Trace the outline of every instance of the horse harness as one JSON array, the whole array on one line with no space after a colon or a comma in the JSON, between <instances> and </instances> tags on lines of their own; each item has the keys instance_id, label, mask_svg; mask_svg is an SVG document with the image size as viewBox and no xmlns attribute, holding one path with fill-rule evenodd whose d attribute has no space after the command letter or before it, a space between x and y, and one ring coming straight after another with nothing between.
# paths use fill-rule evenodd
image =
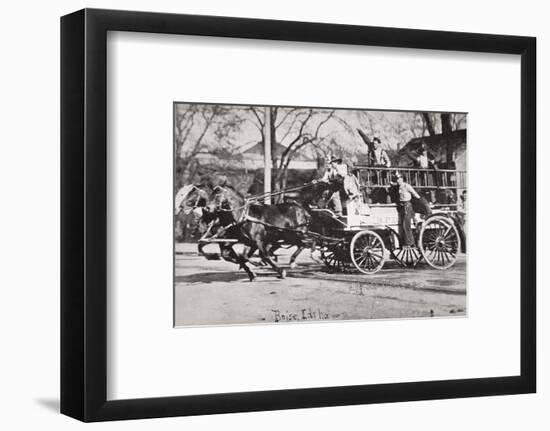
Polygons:
<instances>
[{"instance_id":1,"label":"horse harness","mask_svg":"<svg viewBox=\"0 0 550 431\"><path fill-rule=\"evenodd\" d=\"M309 225L309 221L296 226L292 228L279 227L269 223L267 223L249 214L250 204L254 202L260 202L256 197L245 199L245 203L241 206L236 208L223 208L224 204L228 202L226 195L228 193L228 189L219 185L212 190L218 192L215 199L216 209L218 211L222 211L231 212L243 209L239 218L239 220L237 220L224 227L213 236L212 239L218 237L233 227L239 227L248 222L260 224L268 228L283 231L298 233L297 229ZM209 228L207 232L211 229Z\"/></svg>"}]
</instances>

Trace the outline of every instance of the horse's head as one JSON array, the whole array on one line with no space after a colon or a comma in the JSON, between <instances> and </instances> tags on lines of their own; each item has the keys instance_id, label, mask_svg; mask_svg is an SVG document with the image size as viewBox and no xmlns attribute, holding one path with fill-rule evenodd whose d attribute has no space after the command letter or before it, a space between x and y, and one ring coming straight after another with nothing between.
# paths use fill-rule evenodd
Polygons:
<instances>
[{"instance_id":1,"label":"horse's head","mask_svg":"<svg viewBox=\"0 0 550 431\"><path fill-rule=\"evenodd\" d=\"M298 200L305 205L313 207L324 208L324 202L326 201L331 190L331 184L324 182L320 181L318 182L314 182L307 185L301 189L299 195Z\"/></svg>"},{"instance_id":2,"label":"horse's head","mask_svg":"<svg viewBox=\"0 0 550 431\"><path fill-rule=\"evenodd\" d=\"M227 213L241 208L244 204L245 200L233 187L226 185L223 186L219 185L213 188L206 206L207 212L213 215L218 215L221 213Z\"/></svg>"},{"instance_id":3,"label":"horse's head","mask_svg":"<svg viewBox=\"0 0 550 431\"><path fill-rule=\"evenodd\" d=\"M180 214L186 215L193 213L197 218L201 216L203 210L207 204L209 193L203 186L187 185L181 188L176 195L175 200L175 214L176 216Z\"/></svg>"}]
</instances>

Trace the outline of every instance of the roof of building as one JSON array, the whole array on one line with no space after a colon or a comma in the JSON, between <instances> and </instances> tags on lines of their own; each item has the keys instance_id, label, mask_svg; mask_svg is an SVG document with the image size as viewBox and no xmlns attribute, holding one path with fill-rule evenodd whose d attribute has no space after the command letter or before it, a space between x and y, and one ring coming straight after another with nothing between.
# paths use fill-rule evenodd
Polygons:
<instances>
[{"instance_id":1,"label":"roof of building","mask_svg":"<svg viewBox=\"0 0 550 431\"><path fill-rule=\"evenodd\" d=\"M412 139L400 149L399 153L408 152L418 150L422 142L426 143L429 149L433 151L444 145L449 141L453 141L462 144L466 144L466 129L459 129L447 134L438 134L434 135L415 138Z\"/></svg>"},{"instance_id":2,"label":"roof of building","mask_svg":"<svg viewBox=\"0 0 550 431\"><path fill-rule=\"evenodd\" d=\"M263 156L264 152L263 142L261 141L253 145L241 153L246 157L248 155L259 155ZM298 151L297 155L293 156L293 160L298 161L312 161L317 159L309 157L302 152ZM278 159L287 149L287 147L279 143L275 143L275 154Z\"/></svg>"}]
</instances>

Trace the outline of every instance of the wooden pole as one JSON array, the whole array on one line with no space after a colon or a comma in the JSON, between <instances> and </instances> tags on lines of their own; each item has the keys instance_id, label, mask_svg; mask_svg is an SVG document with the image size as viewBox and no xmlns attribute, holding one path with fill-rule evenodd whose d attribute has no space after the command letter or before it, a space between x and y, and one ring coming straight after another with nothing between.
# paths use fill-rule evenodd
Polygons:
<instances>
[{"instance_id":1,"label":"wooden pole","mask_svg":"<svg viewBox=\"0 0 550 431\"><path fill-rule=\"evenodd\" d=\"M271 139L271 107L265 107L264 132L264 193L271 193L271 183L272 179L271 170L272 166L271 149L272 144ZM268 194L264 200L265 204L271 204L271 198Z\"/></svg>"}]
</instances>

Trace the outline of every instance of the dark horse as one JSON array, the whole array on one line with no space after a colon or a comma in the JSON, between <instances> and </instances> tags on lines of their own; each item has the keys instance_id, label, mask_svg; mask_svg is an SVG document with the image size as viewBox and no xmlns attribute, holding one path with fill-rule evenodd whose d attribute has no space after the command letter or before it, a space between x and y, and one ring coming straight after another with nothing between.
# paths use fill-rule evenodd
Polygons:
<instances>
[{"instance_id":1,"label":"dark horse","mask_svg":"<svg viewBox=\"0 0 550 431\"><path fill-rule=\"evenodd\" d=\"M310 226L310 232L316 233L325 236L332 236L334 231L340 229L342 225L335 216L327 211L319 211L322 210L328 210L330 206L330 200L333 193L341 188L341 185L319 181L315 181L305 185L298 192L296 197L303 205L309 213L311 217ZM313 235L314 240L311 245L312 253L317 244ZM345 199L343 199L342 204L345 208ZM316 260L312 254L312 259Z\"/></svg>"},{"instance_id":2,"label":"dark horse","mask_svg":"<svg viewBox=\"0 0 550 431\"><path fill-rule=\"evenodd\" d=\"M247 265L251 256L258 250L261 260L271 266L278 274L280 278L286 277L286 271L278 266L273 259L271 253L282 244L299 247L290 259L291 268L298 254L306 247L307 239L307 232L310 219L309 213L299 204L295 202L290 202L271 205L266 205L259 203L249 203L231 186L226 185L215 187L211 195L204 216L217 218L222 229L225 229L222 237L237 240L237 242L249 247L247 253L240 255L235 252L231 244L219 244L224 259L237 263L241 268L245 270L251 281L255 279L256 275Z\"/></svg>"},{"instance_id":3,"label":"dark horse","mask_svg":"<svg viewBox=\"0 0 550 431\"><path fill-rule=\"evenodd\" d=\"M308 210L317 209L327 209L330 197L330 196L336 189L336 185L321 181L316 181L303 185L296 193L296 199L300 201Z\"/></svg>"}]
</instances>

